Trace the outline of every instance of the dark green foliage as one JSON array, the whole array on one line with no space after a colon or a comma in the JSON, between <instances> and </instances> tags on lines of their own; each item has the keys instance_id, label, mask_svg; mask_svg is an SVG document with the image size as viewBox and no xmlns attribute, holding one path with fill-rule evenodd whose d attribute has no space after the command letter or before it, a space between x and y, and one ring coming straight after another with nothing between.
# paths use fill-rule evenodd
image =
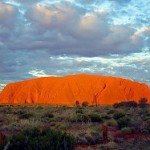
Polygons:
<instances>
[{"instance_id":1,"label":"dark green foliage","mask_svg":"<svg viewBox=\"0 0 150 150\"><path fill-rule=\"evenodd\" d=\"M34 116L30 113L24 113L26 114L22 114L17 117L20 119L28 119Z\"/></svg>"},{"instance_id":2,"label":"dark green foliage","mask_svg":"<svg viewBox=\"0 0 150 150\"><path fill-rule=\"evenodd\" d=\"M102 115L102 117L101 115L102 119L106 120L110 120L111 118L111 116L107 115Z\"/></svg>"},{"instance_id":3,"label":"dark green foliage","mask_svg":"<svg viewBox=\"0 0 150 150\"><path fill-rule=\"evenodd\" d=\"M114 112L113 118L117 120L120 118L125 116L125 114L121 112L116 112L115 114Z\"/></svg>"},{"instance_id":4,"label":"dark green foliage","mask_svg":"<svg viewBox=\"0 0 150 150\"><path fill-rule=\"evenodd\" d=\"M141 109L143 110L139 111L139 115L145 120L145 118L146 118L150 117L150 111L149 111L145 109Z\"/></svg>"},{"instance_id":5,"label":"dark green foliage","mask_svg":"<svg viewBox=\"0 0 150 150\"><path fill-rule=\"evenodd\" d=\"M79 114L77 113L82 114L83 114L83 111L82 107L78 107L76 110L76 114Z\"/></svg>"},{"instance_id":6,"label":"dark green foliage","mask_svg":"<svg viewBox=\"0 0 150 150\"><path fill-rule=\"evenodd\" d=\"M34 116L33 115L33 114L28 112L24 110L17 110L19 111L15 111L14 114L18 116L19 119L28 119Z\"/></svg>"},{"instance_id":7,"label":"dark green foliage","mask_svg":"<svg viewBox=\"0 0 150 150\"><path fill-rule=\"evenodd\" d=\"M59 131L55 131L50 129L40 130L36 128L32 128L34 129L28 129L24 131L20 134L12 137L10 140L10 145L9 145L7 150L73 150L74 148L74 141L73 137L65 133Z\"/></svg>"},{"instance_id":8,"label":"dark green foliage","mask_svg":"<svg viewBox=\"0 0 150 150\"><path fill-rule=\"evenodd\" d=\"M20 110L16 111L13 113L19 116L23 115L23 114L27 113L27 112L23 110Z\"/></svg>"},{"instance_id":9,"label":"dark green foliage","mask_svg":"<svg viewBox=\"0 0 150 150\"><path fill-rule=\"evenodd\" d=\"M84 114L78 113L76 116L76 121L79 122L88 122L89 121L89 117L88 116Z\"/></svg>"},{"instance_id":10,"label":"dark green foliage","mask_svg":"<svg viewBox=\"0 0 150 150\"><path fill-rule=\"evenodd\" d=\"M113 126L111 127L117 126L117 122L115 120L111 119L106 122L108 126Z\"/></svg>"},{"instance_id":11,"label":"dark green foliage","mask_svg":"<svg viewBox=\"0 0 150 150\"><path fill-rule=\"evenodd\" d=\"M99 114L93 113L91 114L89 114L89 118L91 121L92 122L98 122L102 123L103 122L102 118Z\"/></svg>"},{"instance_id":12,"label":"dark green foliage","mask_svg":"<svg viewBox=\"0 0 150 150\"><path fill-rule=\"evenodd\" d=\"M128 127L129 123L130 123L130 119L126 117L122 117L118 119L117 122L119 129L126 127Z\"/></svg>"},{"instance_id":13,"label":"dark green foliage","mask_svg":"<svg viewBox=\"0 0 150 150\"><path fill-rule=\"evenodd\" d=\"M43 116L43 118L53 118L55 116L51 113L45 113Z\"/></svg>"},{"instance_id":14,"label":"dark green foliage","mask_svg":"<svg viewBox=\"0 0 150 150\"><path fill-rule=\"evenodd\" d=\"M124 107L137 107L138 104L134 101L123 101L125 102L116 103L112 106L115 108Z\"/></svg>"},{"instance_id":15,"label":"dark green foliage","mask_svg":"<svg viewBox=\"0 0 150 150\"><path fill-rule=\"evenodd\" d=\"M128 134L132 133L132 129L128 127L125 127L121 129L121 133L126 134Z\"/></svg>"},{"instance_id":16,"label":"dark green foliage","mask_svg":"<svg viewBox=\"0 0 150 150\"><path fill-rule=\"evenodd\" d=\"M110 109L112 110L108 110L107 114L110 115L116 112L116 110Z\"/></svg>"}]
</instances>

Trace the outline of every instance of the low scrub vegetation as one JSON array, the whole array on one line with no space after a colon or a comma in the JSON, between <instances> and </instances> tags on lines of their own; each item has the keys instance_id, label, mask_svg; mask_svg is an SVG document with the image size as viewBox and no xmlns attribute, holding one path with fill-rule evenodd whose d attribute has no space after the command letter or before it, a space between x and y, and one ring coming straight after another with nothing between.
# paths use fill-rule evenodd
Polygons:
<instances>
[{"instance_id":1,"label":"low scrub vegetation","mask_svg":"<svg viewBox=\"0 0 150 150\"><path fill-rule=\"evenodd\" d=\"M42 150L49 149L51 150L56 149L69 150L76 149L74 150L82 149L83 146L86 149L120 149L124 150L125 148L132 149L140 147L142 150L142 143L144 148L150 149L150 145L148 143L150 140L150 106L145 99L141 98L138 103L131 101L118 103L112 106L89 106L89 104L85 102L80 104L79 101L76 102L74 107L63 106L59 107L47 106L0 106L0 131L8 136L7 140L0 144L0 149L4 149L7 145L7 150ZM125 146L128 142L127 148ZM136 141L139 141L138 145ZM105 126L107 128L102 128Z\"/></svg>"},{"instance_id":2,"label":"low scrub vegetation","mask_svg":"<svg viewBox=\"0 0 150 150\"><path fill-rule=\"evenodd\" d=\"M88 115L91 122L97 122L102 123L103 121L101 116L99 116L101 115L96 113L92 113Z\"/></svg>"},{"instance_id":3,"label":"low scrub vegetation","mask_svg":"<svg viewBox=\"0 0 150 150\"><path fill-rule=\"evenodd\" d=\"M21 133L12 137L9 142L9 144L7 148L7 150L49 150L47 149L52 150L73 150L74 148L74 138L71 136L67 134L62 132L49 129L40 130L36 128L30 128L32 129L27 129Z\"/></svg>"}]
</instances>

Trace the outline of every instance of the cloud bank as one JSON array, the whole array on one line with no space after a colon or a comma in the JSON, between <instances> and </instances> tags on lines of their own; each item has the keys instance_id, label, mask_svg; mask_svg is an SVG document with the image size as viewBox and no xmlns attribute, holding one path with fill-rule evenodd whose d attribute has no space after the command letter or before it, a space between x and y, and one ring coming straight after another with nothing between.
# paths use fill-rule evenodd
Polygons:
<instances>
[{"instance_id":1,"label":"cloud bank","mask_svg":"<svg viewBox=\"0 0 150 150\"><path fill-rule=\"evenodd\" d=\"M148 0L143 1L129 0L125 1L109 0L104 1L100 0L50 0L52 1L44 0L2 0L0 3L0 83L5 84L14 81L21 80L33 77L38 77L48 75L64 75L74 73L90 73L110 75L115 75L134 79L138 81L146 82L150 84L148 75L150 71L149 63L150 55L150 9L149 11L150 4Z\"/></svg>"}]
</instances>

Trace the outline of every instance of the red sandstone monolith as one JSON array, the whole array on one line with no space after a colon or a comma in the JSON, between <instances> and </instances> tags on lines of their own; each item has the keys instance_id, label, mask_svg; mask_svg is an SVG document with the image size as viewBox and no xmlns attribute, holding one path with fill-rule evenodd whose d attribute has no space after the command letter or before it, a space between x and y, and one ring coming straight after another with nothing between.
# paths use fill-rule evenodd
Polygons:
<instances>
[{"instance_id":1,"label":"red sandstone monolith","mask_svg":"<svg viewBox=\"0 0 150 150\"><path fill-rule=\"evenodd\" d=\"M140 98L147 98L150 104L150 90L148 86L144 83L140 83L130 80L117 77L92 75L80 74L78 75L73 75L62 77L47 77L39 78L13 83L8 84L3 90L0 95L0 104L33 104L64 105L68 105L75 106L77 100L81 104L85 101L87 101L89 105L104 105L113 104L117 102L128 101L133 100L138 102Z\"/></svg>"}]
</instances>

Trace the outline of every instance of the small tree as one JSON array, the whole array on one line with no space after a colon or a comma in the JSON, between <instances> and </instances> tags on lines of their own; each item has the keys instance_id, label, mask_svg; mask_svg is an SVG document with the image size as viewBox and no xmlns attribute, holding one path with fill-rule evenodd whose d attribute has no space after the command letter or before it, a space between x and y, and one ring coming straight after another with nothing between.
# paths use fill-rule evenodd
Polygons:
<instances>
[{"instance_id":1,"label":"small tree","mask_svg":"<svg viewBox=\"0 0 150 150\"><path fill-rule=\"evenodd\" d=\"M129 127L128 126L130 122L130 119L126 117L122 117L117 120L117 121L119 129L121 129L125 127Z\"/></svg>"},{"instance_id":2,"label":"small tree","mask_svg":"<svg viewBox=\"0 0 150 150\"><path fill-rule=\"evenodd\" d=\"M82 106L85 107L89 105L87 101L83 101L85 102L82 102Z\"/></svg>"},{"instance_id":3,"label":"small tree","mask_svg":"<svg viewBox=\"0 0 150 150\"><path fill-rule=\"evenodd\" d=\"M75 103L75 104L78 108L80 105L79 101L77 100Z\"/></svg>"},{"instance_id":4,"label":"small tree","mask_svg":"<svg viewBox=\"0 0 150 150\"><path fill-rule=\"evenodd\" d=\"M145 108L147 104L148 100L147 98L141 98L139 101L139 105L141 108Z\"/></svg>"}]
</instances>

